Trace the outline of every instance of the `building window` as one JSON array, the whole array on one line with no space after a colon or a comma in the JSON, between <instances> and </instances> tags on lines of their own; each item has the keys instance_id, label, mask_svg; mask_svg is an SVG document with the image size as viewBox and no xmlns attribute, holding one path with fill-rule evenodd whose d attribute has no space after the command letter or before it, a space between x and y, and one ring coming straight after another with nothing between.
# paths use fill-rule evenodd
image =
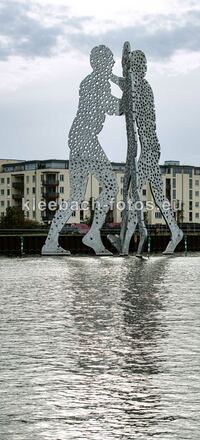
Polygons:
<instances>
[{"instance_id":1,"label":"building window","mask_svg":"<svg viewBox=\"0 0 200 440\"><path fill-rule=\"evenodd\" d=\"M4 189L1 189L1 195L4 195Z\"/></svg>"},{"instance_id":2,"label":"building window","mask_svg":"<svg viewBox=\"0 0 200 440\"><path fill-rule=\"evenodd\" d=\"M33 170L37 169L37 162L33 162L35 163L27 163L25 166L25 170Z\"/></svg>"},{"instance_id":3,"label":"building window","mask_svg":"<svg viewBox=\"0 0 200 440\"><path fill-rule=\"evenodd\" d=\"M197 207L199 207L199 202L195 202L195 207L199 208Z\"/></svg>"},{"instance_id":4,"label":"building window","mask_svg":"<svg viewBox=\"0 0 200 440\"><path fill-rule=\"evenodd\" d=\"M8 176L7 180L7 184L10 184L10 178Z\"/></svg>"},{"instance_id":5,"label":"building window","mask_svg":"<svg viewBox=\"0 0 200 440\"><path fill-rule=\"evenodd\" d=\"M189 190L189 199L191 200L193 198L193 194L192 190Z\"/></svg>"},{"instance_id":6,"label":"building window","mask_svg":"<svg viewBox=\"0 0 200 440\"><path fill-rule=\"evenodd\" d=\"M1 201L1 207L5 206L4 205L4 201Z\"/></svg>"},{"instance_id":7,"label":"building window","mask_svg":"<svg viewBox=\"0 0 200 440\"><path fill-rule=\"evenodd\" d=\"M29 195L29 188L27 186L26 190L26 194Z\"/></svg>"},{"instance_id":8,"label":"building window","mask_svg":"<svg viewBox=\"0 0 200 440\"><path fill-rule=\"evenodd\" d=\"M120 182L123 183L124 179L123 175L122 177L121 175Z\"/></svg>"},{"instance_id":9,"label":"building window","mask_svg":"<svg viewBox=\"0 0 200 440\"><path fill-rule=\"evenodd\" d=\"M198 186L199 186L199 180L195 180L195 185Z\"/></svg>"},{"instance_id":10,"label":"building window","mask_svg":"<svg viewBox=\"0 0 200 440\"><path fill-rule=\"evenodd\" d=\"M8 187L7 192L8 197L10 194L10 189Z\"/></svg>"},{"instance_id":11,"label":"building window","mask_svg":"<svg viewBox=\"0 0 200 440\"><path fill-rule=\"evenodd\" d=\"M14 167L12 166L4 166L4 170L5 172L9 172L14 171ZM198 174L197 172L196 174Z\"/></svg>"},{"instance_id":12,"label":"building window","mask_svg":"<svg viewBox=\"0 0 200 440\"><path fill-rule=\"evenodd\" d=\"M7 207L10 207L10 200L7 200Z\"/></svg>"},{"instance_id":13,"label":"building window","mask_svg":"<svg viewBox=\"0 0 200 440\"><path fill-rule=\"evenodd\" d=\"M142 195L145 196L146 196L146 189L143 189L142 191Z\"/></svg>"},{"instance_id":14,"label":"building window","mask_svg":"<svg viewBox=\"0 0 200 440\"><path fill-rule=\"evenodd\" d=\"M64 175L62 174L60 174L60 181L63 182L64 180Z\"/></svg>"},{"instance_id":15,"label":"building window","mask_svg":"<svg viewBox=\"0 0 200 440\"><path fill-rule=\"evenodd\" d=\"M29 183L29 176L26 176L26 183Z\"/></svg>"},{"instance_id":16,"label":"building window","mask_svg":"<svg viewBox=\"0 0 200 440\"><path fill-rule=\"evenodd\" d=\"M189 210L193 211L192 210L193 208L192 207L192 201L189 201Z\"/></svg>"},{"instance_id":17,"label":"building window","mask_svg":"<svg viewBox=\"0 0 200 440\"><path fill-rule=\"evenodd\" d=\"M195 213L195 218L198 219L199 219L199 213Z\"/></svg>"},{"instance_id":18,"label":"building window","mask_svg":"<svg viewBox=\"0 0 200 440\"><path fill-rule=\"evenodd\" d=\"M36 217L36 212L34 210L32 214L33 215L33 219L37 218Z\"/></svg>"},{"instance_id":19,"label":"building window","mask_svg":"<svg viewBox=\"0 0 200 440\"><path fill-rule=\"evenodd\" d=\"M73 211L72 213L72 217L75 217L76 215L76 211Z\"/></svg>"},{"instance_id":20,"label":"building window","mask_svg":"<svg viewBox=\"0 0 200 440\"><path fill-rule=\"evenodd\" d=\"M176 188L176 179L173 178L173 188Z\"/></svg>"},{"instance_id":21,"label":"building window","mask_svg":"<svg viewBox=\"0 0 200 440\"><path fill-rule=\"evenodd\" d=\"M60 193L64 193L64 187L60 187Z\"/></svg>"},{"instance_id":22,"label":"building window","mask_svg":"<svg viewBox=\"0 0 200 440\"><path fill-rule=\"evenodd\" d=\"M190 180L189 178L189 189L192 189L193 185L191 184L193 183L191 178Z\"/></svg>"},{"instance_id":23,"label":"building window","mask_svg":"<svg viewBox=\"0 0 200 440\"><path fill-rule=\"evenodd\" d=\"M36 180L36 176L34 174L32 177L32 181L34 184Z\"/></svg>"},{"instance_id":24,"label":"building window","mask_svg":"<svg viewBox=\"0 0 200 440\"><path fill-rule=\"evenodd\" d=\"M199 191L195 191L195 196L198 197L199 197Z\"/></svg>"},{"instance_id":25,"label":"building window","mask_svg":"<svg viewBox=\"0 0 200 440\"><path fill-rule=\"evenodd\" d=\"M176 200L176 190L173 190L173 199Z\"/></svg>"},{"instance_id":26,"label":"building window","mask_svg":"<svg viewBox=\"0 0 200 440\"><path fill-rule=\"evenodd\" d=\"M169 201L171 201L171 179L168 179L167 177L166 182L166 196Z\"/></svg>"},{"instance_id":27,"label":"building window","mask_svg":"<svg viewBox=\"0 0 200 440\"><path fill-rule=\"evenodd\" d=\"M162 216L160 212L155 212L155 217L156 219L160 219Z\"/></svg>"},{"instance_id":28,"label":"building window","mask_svg":"<svg viewBox=\"0 0 200 440\"><path fill-rule=\"evenodd\" d=\"M4 184L4 178L1 178L1 184Z\"/></svg>"},{"instance_id":29,"label":"building window","mask_svg":"<svg viewBox=\"0 0 200 440\"><path fill-rule=\"evenodd\" d=\"M189 221L193 222L192 221L192 212L189 212Z\"/></svg>"},{"instance_id":30,"label":"building window","mask_svg":"<svg viewBox=\"0 0 200 440\"><path fill-rule=\"evenodd\" d=\"M33 187L32 190L32 194L35 194L35 187Z\"/></svg>"}]
</instances>

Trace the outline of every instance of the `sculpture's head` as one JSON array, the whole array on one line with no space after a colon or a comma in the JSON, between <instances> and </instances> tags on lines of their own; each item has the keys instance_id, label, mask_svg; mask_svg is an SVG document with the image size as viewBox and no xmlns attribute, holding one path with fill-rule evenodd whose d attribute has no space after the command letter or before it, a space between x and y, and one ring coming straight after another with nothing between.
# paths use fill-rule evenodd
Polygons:
<instances>
[{"instance_id":1,"label":"sculpture's head","mask_svg":"<svg viewBox=\"0 0 200 440\"><path fill-rule=\"evenodd\" d=\"M108 76L111 75L113 66L115 62L113 58L113 54L109 48L103 45L100 45L93 48L90 55L90 63L94 71L99 72L107 73Z\"/></svg>"},{"instance_id":2,"label":"sculpture's head","mask_svg":"<svg viewBox=\"0 0 200 440\"><path fill-rule=\"evenodd\" d=\"M140 50L136 50L131 53L131 64L130 66L133 72L136 76L140 78L144 78L146 74L147 68L147 62L145 54Z\"/></svg>"},{"instance_id":3,"label":"sculpture's head","mask_svg":"<svg viewBox=\"0 0 200 440\"><path fill-rule=\"evenodd\" d=\"M127 41L126 41L123 46L122 57L122 64L123 76L126 76L130 69L130 64L131 48L130 43Z\"/></svg>"}]
</instances>

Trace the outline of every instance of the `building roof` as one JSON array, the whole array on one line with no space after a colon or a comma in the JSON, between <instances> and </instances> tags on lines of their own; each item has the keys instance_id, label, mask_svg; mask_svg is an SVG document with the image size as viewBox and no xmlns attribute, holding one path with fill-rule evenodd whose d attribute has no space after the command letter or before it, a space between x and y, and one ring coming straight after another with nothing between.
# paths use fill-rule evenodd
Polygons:
<instances>
[{"instance_id":1,"label":"building roof","mask_svg":"<svg viewBox=\"0 0 200 440\"><path fill-rule=\"evenodd\" d=\"M55 159L33 160L20 160L4 159L0 159L0 162L6 162L1 164L3 172L29 171L34 170L41 169L39 170L46 169L69 169L69 159ZM180 161L165 161L164 164L160 164L160 166L163 171L168 168L172 168L176 172L180 172L181 170L184 172L189 172L189 170L195 169L200 170L200 165L198 168L197 166L180 164ZM111 162L112 166L114 170L118 170L123 172L125 167L125 162Z\"/></svg>"}]
</instances>

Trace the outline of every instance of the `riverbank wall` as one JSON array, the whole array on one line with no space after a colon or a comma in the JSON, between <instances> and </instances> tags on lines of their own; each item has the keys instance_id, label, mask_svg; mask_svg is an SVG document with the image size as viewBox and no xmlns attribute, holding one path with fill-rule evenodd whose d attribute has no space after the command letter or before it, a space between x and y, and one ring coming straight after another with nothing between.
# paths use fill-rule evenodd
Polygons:
<instances>
[{"instance_id":1,"label":"riverbank wall","mask_svg":"<svg viewBox=\"0 0 200 440\"><path fill-rule=\"evenodd\" d=\"M0 234L0 254L5 255L15 255L26 254L24 255L40 254L48 232L17 231L19 232L12 231L12 232ZM62 247L69 250L73 254L87 254L91 255L94 254L93 250L85 246L82 242L83 235L75 233L71 234L61 234L60 237L59 242ZM170 239L170 234L152 234L149 235L145 245L144 252L151 253L159 253L164 251ZM200 234L191 233L193 234L185 234L183 239L179 244L176 249L177 252L185 252L200 251ZM108 233L103 231L102 232L102 240L106 248L117 255L117 251L113 247L107 238ZM139 235L137 232L132 238L130 246L130 253L136 252L139 241Z\"/></svg>"}]
</instances>

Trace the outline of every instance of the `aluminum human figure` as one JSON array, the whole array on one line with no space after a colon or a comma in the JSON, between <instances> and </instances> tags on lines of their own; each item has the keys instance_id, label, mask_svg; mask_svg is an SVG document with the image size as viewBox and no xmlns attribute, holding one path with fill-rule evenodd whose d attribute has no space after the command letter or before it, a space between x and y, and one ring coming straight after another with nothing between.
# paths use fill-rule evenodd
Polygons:
<instances>
[{"instance_id":1,"label":"aluminum human figure","mask_svg":"<svg viewBox=\"0 0 200 440\"><path fill-rule=\"evenodd\" d=\"M132 203L135 208L136 218L136 225L138 222L140 235L140 240L137 252L137 256L141 255L147 236L147 230L144 221L144 216L139 188L137 156L138 152L138 139L136 121L136 87L135 78L131 64L131 51L130 44L126 42L123 48L122 60L123 78L119 78L113 75L111 79L114 82L119 85L123 92L123 104L125 115L127 138L127 154L124 178L123 181L123 200L125 204L125 208L122 213L122 225L120 235L120 239L116 239L116 237L110 234L108 237L112 244L117 247L119 252L123 254L124 252L124 244L126 245L125 237L127 233L128 211L132 206L128 203L129 192L131 191L132 197Z\"/></svg>"},{"instance_id":2,"label":"aluminum human figure","mask_svg":"<svg viewBox=\"0 0 200 440\"><path fill-rule=\"evenodd\" d=\"M98 139L98 135L102 129L106 114L113 115L119 115L122 113L121 106L121 100L111 95L111 87L109 81L111 77L114 64L113 54L106 46L102 45L92 48L90 57L90 61L93 71L81 83L79 93L79 104L77 113L69 133L68 143L70 150L69 167L70 193L67 210L58 209L53 219L45 244L42 249L42 255L67 254L71 253L63 249L59 244L59 234L67 221L71 216L75 200L79 205L84 200L89 174L92 174L98 181L102 189L94 213L92 225L89 231L83 238L83 243L93 249L97 255L109 255L111 254L104 246L101 239L100 230L105 221L106 215L109 209L111 200L116 196L118 189L116 178L111 165L100 144Z\"/></svg>"},{"instance_id":3,"label":"aluminum human figure","mask_svg":"<svg viewBox=\"0 0 200 440\"><path fill-rule=\"evenodd\" d=\"M144 185L149 182L152 195L156 205L160 210L171 232L171 238L163 254L169 254L173 253L176 247L183 237L183 232L178 226L176 222L171 208L169 202L165 196L163 190L163 184L159 165L160 151L160 146L156 131L156 118L153 92L149 83L145 78L147 67L147 61L144 53L140 50L136 50L131 53L130 58L131 64L130 66L133 73L135 86L133 97L135 101L135 105L136 121L141 149L140 156L138 162L138 190L141 191ZM123 218L120 237L116 237L112 242L122 254L128 254L131 239L138 222L137 211L132 203L132 210L126 210ZM130 158L127 159L129 163Z\"/></svg>"}]
</instances>

